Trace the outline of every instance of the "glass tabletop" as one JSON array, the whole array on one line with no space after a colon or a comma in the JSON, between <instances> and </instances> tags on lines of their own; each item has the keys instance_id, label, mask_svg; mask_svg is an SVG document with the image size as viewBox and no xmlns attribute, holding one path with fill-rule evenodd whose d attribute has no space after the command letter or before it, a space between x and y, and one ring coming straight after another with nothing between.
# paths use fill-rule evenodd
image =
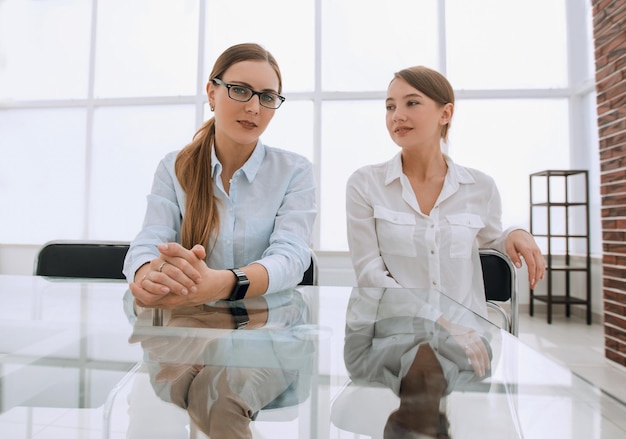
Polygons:
<instances>
[{"instance_id":1,"label":"glass tabletop","mask_svg":"<svg viewBox=\"0 0 626 439\"><path fill-rule=\"evenodd\" d=\"M436 291L318 286L309 286L236 303L217 302L198 307L163 312L162 326L154 326L151 310L135 316L123 305L128 286L118 282L55 281L31 276L0 276L0 437L34 437L35 421L15 435L6 436L10 427L26 408L36 419L62 409L90 416L88 437L119 438L205 438L209 432L215 437L365 438L405 437L409 434L447 434L452 438L505 437L623 438L626 431L626 406L524 344L517 338ZM235 321L241 321L241 308L247 315L248 323L235 330Z\"/></svg>"}]
</instances>

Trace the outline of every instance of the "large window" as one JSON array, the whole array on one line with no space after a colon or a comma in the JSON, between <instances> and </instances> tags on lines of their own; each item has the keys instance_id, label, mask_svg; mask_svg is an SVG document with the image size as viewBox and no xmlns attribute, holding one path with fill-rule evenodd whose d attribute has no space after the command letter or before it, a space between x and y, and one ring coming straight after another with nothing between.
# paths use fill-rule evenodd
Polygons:
<instances>
[{"instance_id":1,"label":"large window","mask_svg":"<svg viewBox=\"0 0 626 439\"><path fill-rule=\"evenodd\" d=\"M528 226L528 174L542 169L582 167L591 170L592 182L597 187L595 106L588 2L557 0L389 0L377 6L360 0L241 0L228 2L213 0L4 0L0 2L0 199L3 210L0 244L39 244L51 239L72 238L131 240L140 228L154 169L165 152L182 148L208 115L204 91L208 73L217 55L233 43L259 41L275 55L282 68L286 100L263 137L266 144L302 153L314 163L319 184L319 215L313 244L317 250L347 251L344 195L346 179L358 167L390 158L399 151L386 134L383 96L394 71L413 65L426 65L446 74L457 91L457 104L447 151L457 163L481 169L495 178L503 199L504 223Z\"/></svg>"}]
</instances>

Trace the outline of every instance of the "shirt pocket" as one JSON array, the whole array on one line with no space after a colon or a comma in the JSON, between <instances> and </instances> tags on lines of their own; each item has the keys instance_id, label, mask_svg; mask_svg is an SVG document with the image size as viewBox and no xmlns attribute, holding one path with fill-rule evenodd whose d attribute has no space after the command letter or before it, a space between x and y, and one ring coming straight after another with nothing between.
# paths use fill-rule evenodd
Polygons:
<instances>
[{"instance_id":1,"label":"shirt pocket","mask_svg":"<svg viewBox=\"0 0 626 439\"><path fill-rule=\"evenodd\" d=\"M417 250L414 241L414 237L416 222L414 215L409 213L393 211L381 206L374 206L374 215L380 252L400 256L413 257L417 256Z\"/></svg>"},{"instance_id":2,"label":"shirt pocket","mask_svg":"<svg viewBox=\"0 0 626 439\"><path fill-rule=\"evenodd\" d=\"M463 214L447 215L446 219L450 227L451 234L450 239L450 258L470 258L473 246L477 235L480 229L484 227L484 223L479 215L467 213L461 213Z\"/></svg>"}]
</instances>

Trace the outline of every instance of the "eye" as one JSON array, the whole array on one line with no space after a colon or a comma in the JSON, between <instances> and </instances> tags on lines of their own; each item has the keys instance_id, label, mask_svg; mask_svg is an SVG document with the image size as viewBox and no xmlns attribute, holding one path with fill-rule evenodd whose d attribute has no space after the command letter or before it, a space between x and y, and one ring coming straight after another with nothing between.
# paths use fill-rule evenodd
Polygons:
<instances>
[{"instance_id":1,"label":"eye","mask_svg":"<svg viewBox=\"0 0 626 439\"><path fill-rule=\"evenodd\" d=\"M410 106L415 106L421 104L417 101L408 101L407 104L407 106L412 107Z\"/></svg>"},{"instance_id":2,"label":"eye","mask_svg":"<svg viewBox=\"0 0 626 439\"><path fill-rule=\"evenodd\" d=\"M386 110L389 111L393 111L395 108L395 106L390 104L386 105Z\"/></svg>"},{"instance_id":3,"label":"eye","mask_svg":"<svg viewBox=\"0 0 626 439\"><path fill-rule=\"evenodd\" d=\"M240 95L244 96L248 95L250 91L248 88L241 86L232 86L231 89L232 92L238 95Z\"/></svg>"},{"instance_id":4,"label":"eye","mask_svg":"<svg viewBox=\"0 0 626 439\"><path fill-rule=\"evenodd\" d=\"M278 98L274 95L269 93L262 93L261 96L262 100L267 103L274 103L277 99Z\"/></svg>"}]
</instances>

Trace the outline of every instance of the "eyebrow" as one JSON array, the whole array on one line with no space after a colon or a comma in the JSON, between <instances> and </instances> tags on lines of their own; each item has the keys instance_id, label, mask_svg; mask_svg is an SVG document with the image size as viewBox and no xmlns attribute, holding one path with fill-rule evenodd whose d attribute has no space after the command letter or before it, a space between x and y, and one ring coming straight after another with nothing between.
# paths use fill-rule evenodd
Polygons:
<instances>
[{"instance_id":1,"label":"eyebrow","mask_svg":"<svg viewBox=\"0 0 626 439\"><path fill-rule=\"evenodd\" d=\"M402 99L407 99L413 97L422 98L423 96L422 94L418 93L410 93L403 96ZM386 99L385 102L394 101L395 101L395 99L391 97L390 97Z\"/></svg>"},{"instance_id":2,"label":"eyebrow","mask_svg":"<svg viewBox=\"0 0 626 439\"><path fill-rule=\"evenodd\" d=\"M270 92L276 94L280 94L275 90L267 88L262 90L257 90L249 84L243 81L239 81L235 80L234 82L223 81L234 85L246 86L245 87L249 88L254 91L257 91L265 93L266 92Z\"/></svg>"}]
</instances>

